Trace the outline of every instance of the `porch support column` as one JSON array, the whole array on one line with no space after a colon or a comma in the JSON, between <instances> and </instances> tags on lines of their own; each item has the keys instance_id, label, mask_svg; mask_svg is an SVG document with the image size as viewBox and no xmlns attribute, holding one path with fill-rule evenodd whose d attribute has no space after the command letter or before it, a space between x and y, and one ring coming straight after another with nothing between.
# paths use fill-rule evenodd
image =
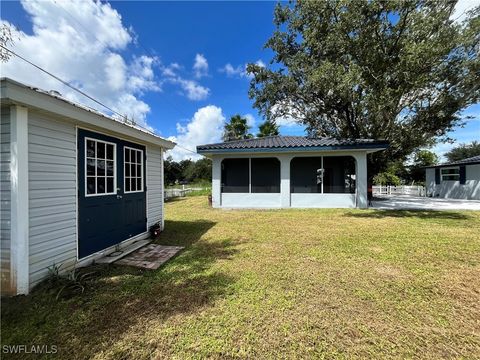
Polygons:
<instances>
[{"instance_id":1,"label":"porch support column","mask_svg":"<svg viewBox=\"0 0 480 360\"><path fill-rule=\"evenodd\" d=\"M29 290L29 198L28 171L28 112L27 108L15 105L10 107L10 120L11 131L10 154L11 212L11 284L16 294L28 294Z\"/></svg>"},{"instance_id":2,"label":"porch support column","mask_svg":"<svg viewBox=\"0 0 480 360\"><path fill-rule=\"evenodd\" d=\"M212 158L212 206L215 208L221 207L221 163L223 159L222 157L213 155Z\"/></svg>"},{"instance_id":3,"label":"porch support column","mask_svg":"<svg viewBox=\"0 0 480 360\"><path fill-rule=\"evenodd\" d=\"M354 155L356 162L356 182L357 208L368 208L367 187L367 156L366 151L362 153L358 153Z\"/></svg>"},{"instance_id":4,"label":"porch support column","mask_svg":"<svg viewBox=\"0 0 480 360\"><path fill-rule=\"evenodd\" d=\"M290 164L291 156L287 155L280 155L279 157L281 164L281 170L280 174L281 180L280 186L281 198L281 208L288 208L291 206L290 193Z\"/></svg>"}]
</instances>

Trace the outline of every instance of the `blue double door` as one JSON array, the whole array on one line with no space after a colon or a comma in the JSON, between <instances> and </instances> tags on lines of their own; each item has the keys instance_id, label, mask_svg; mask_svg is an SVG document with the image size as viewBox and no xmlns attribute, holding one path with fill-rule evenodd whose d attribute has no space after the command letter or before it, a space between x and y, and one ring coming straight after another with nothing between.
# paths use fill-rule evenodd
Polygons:
<instances>
[{"instance_id":1,"label":"blue double door","mask_svg":"<svg viewBox=\"0 0 480 360\"><path fill-rule=\"evenodd\" d=\"M78 134L78 221L78 249L80 259L121 242L147 230L146 206L146 153L144 146L87 130L79 129Z\"/></svg>"}]
</instances>

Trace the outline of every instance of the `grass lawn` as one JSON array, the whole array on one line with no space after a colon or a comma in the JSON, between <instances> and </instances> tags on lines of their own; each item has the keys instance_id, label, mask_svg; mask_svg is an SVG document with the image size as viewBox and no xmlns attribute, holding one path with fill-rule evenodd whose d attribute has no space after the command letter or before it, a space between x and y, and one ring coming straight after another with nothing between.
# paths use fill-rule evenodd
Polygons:
<instances>
[{"instance_id":1,"label":"grass lawn","mask_svg":"<svg viewBox=\"0 0 480 360\"><path fill-rule=\"evenodd\" d=\"M59 288L42 286L26 297L2 299L2 344L57 344L60 358L127 359L172 358L307 358L474 358L480 356L480 212L377 211L373 210L311 210L235 211L208 209L206 197L188 197L166 203L166 229L157 242L187 246L186 251L155 272L117 266L97 268L84 293L54 300Z\"/></svg>"}]
</instances>

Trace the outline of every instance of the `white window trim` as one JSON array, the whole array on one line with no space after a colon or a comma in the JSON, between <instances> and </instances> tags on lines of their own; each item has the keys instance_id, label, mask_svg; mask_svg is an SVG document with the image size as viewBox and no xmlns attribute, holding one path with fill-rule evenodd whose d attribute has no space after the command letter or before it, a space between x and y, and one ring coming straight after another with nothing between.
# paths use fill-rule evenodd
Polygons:
<instances>
[{"instance_id":1,"label":"white window trim","mask_svg":"<svg viewBox=\"0 0 480 360\"><path fill-rule=\"evenodd\" d=\"M84 197L93 197L102 196L117 195L117 153L116 148L117 144L112 142L97 139L89 137L85 137L84 140ZM114 182L113 187L114 191L109 193L89 194L87 192L87 140L96 142L94 143L101 142L105 144L110 144L114 146L113 154L114 170L113 169L114 174L113 179L114 177ZM95 182L95 192L97 189L95 180ZM95 175L95 179L97 179L97 175ZM97 158L95 155L95 161ZM96 150L96 144L95 147ZM106 168L105 171L106 173Z\"/></svg>"},{"instance_id":2,"label":"white window trim","mask_svg":"<svg viewBox=\"0 0 480 360\"><path fill-rule=\"evenodd\" d=\"M145 182L144 175L144 151L141 149L136 148L132 147L124 146L124 152L123 169L124 175L123 173L124 183L124 193L128 194L145 192L144 191L144 180ZM137 151L141 152L141 190L130 191L126 191L126 183L127 177L125 173L125 163L126 165L125 157L125 153L126 149ZM129 178L130 180L131 178L131 174ZM138 177L137 175L135 179ZM128 163L131 164L131 162Z\"/></svg>"},{"instance_id":3,"label":"white window trim","mask_svg":"<svg viewBox=\"0 0 480 360\"><path fill-rule=\"evenodd\" d=\"M460 179L460 167L458 166L453 166L449 167L446 167L440 168L440 172L441 182L446 181L459 181ZM448 170L451 169L455 169L459 172L456 174L443 174L443 170ZM448 177L449 176L455 176L458 178L454 180L448 179L444 179L444 177Z\"/></svg>"}]
</instances>

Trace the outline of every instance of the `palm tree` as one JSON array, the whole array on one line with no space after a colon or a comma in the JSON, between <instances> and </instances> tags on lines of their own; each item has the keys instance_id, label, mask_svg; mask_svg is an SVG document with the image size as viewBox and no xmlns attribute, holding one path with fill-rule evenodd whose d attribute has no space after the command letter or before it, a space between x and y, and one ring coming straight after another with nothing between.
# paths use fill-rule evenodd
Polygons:
<instances>
[{"instance_id":1,"label":"palm tree","mask_svg":"<svg viewBox=\"0 0 480 360\"><path fill-rule=\"evenodd\" d=\"M267 120L259 126L259 132L256 137L260 137L273 136L279 135L279 126L275 124L275 123L268 120Z\"/></svg>"},{"instance_id":2,"label":"palm tree","mask_svg":"<svg viewBox=\"0 0 480 360\"><path fill-rule=\"evenodd\" d=\"M245 139L253 138L253 135L249 133L250 126L247 125L247 119L242 117L238 114L231 117L230 122L225 123L224 127L223 140L226 141Z\"/></svg>"}]
</instances>

